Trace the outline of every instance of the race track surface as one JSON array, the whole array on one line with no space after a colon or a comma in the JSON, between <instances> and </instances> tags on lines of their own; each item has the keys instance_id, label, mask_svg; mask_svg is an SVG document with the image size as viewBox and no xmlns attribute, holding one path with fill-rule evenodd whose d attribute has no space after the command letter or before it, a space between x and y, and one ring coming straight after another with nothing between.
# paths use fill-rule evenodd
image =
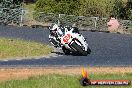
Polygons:
<instances>
[{"instance_id":1,"label":"race track surface","mask_svg":"<svg viewBox=\"0 0 132 88\"><path fill-rule=\"evenodd\" d=\"M64 55L62 51L53 52L51 52L55 54L55 56L48 57L35 59L36 58L25 60L27 59L21 60L10 60L0 61L0 67L5 66L50 66L48 65L57 66L79 66L132 66L132 35L119 34L105 33L99 32L81 31L82 35L87 38L87 41L92 51L90 55L86 56L76 56L70 55L68 56ZM23 27L19 28L20 27L4 26L0 26L0 37L15 38L19 38L21 39L34 41L44 43L49 44L48 40L48 36L49 32L47 29L37 28L36 30L35 28L33 29L27 27Z\"/></svg>"}]
</instances>

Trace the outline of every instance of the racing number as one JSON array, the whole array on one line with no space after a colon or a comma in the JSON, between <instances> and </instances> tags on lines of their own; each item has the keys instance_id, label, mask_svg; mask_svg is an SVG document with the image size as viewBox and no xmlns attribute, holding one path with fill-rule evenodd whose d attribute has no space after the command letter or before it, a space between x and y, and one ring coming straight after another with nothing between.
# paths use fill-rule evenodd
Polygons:
<instances>
[{"instance_id":1,"label":"racing number","mask_svg":"<svg viewBox=\"0 0 132 88\"><path fill-rule=\"evenodd\" d=\"M70 38L70 36L72 35L68 34L64 36L63 41L67 43Z\"/></svg>"}]
</instances>

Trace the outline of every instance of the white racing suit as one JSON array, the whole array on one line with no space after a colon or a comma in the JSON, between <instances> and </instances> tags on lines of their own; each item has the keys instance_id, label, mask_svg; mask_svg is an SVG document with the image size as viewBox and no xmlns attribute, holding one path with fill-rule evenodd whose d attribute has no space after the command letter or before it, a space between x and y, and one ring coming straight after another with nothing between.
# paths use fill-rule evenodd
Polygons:
<instances>
[{"instance_id":1,"label":"white racing suit","mask_svg":"<svg viewBox=\"0 0 132 88\"><path fill-rule=\"evenodd\" d=\"M52 33L50 30L49 41L53 46L57 48L57 47L61 47L61 41L60 43L61 40L60 39L63 35L63 33L60 28L55 32L57 33Z\"/></svg>"},{"instance_id":2,"label":"white racing suit","mask_svg":"<svg viewBox=\"0 0 132 88\"><path fill-rule=\"evenodd\" d=\"M59 27L59 29L55 32L57 33L52 33L51 31L49 37L49 41L54 47L58 48L56 47L61 47L61 42L60 38L64 35L63 33L65 30L65 28L68 28L70 31L71 27L64 27ZM74 31L72 32L79 33L79 31L77 27L73 27L71 28L74 28ZM62 31L63 31L63 32L62 33Z\"/></svg>"}]
</instances>

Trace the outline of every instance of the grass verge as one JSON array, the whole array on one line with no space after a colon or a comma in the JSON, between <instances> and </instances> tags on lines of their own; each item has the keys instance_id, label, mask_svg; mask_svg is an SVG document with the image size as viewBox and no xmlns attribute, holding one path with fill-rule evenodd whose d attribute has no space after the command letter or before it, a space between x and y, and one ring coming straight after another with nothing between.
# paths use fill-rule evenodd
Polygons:
<instances>
[{"instance_id":1,"label":"grass verge","mask_svg":"<svg viewBox=\"0 0 132 88\"><path fill-rule=\"evenodd\" d=\"M60 75L54 74L50 74L48 75L38 76L34 76L27 78L29 79L19 80L14 80L2 82L0 84L0 88L84 88L80 85L79 80L82 77L79 75ZM132 80L132 75L131 73L127 74L129 73L123 75L123 76L120 74L93 74L89 77L93 80L94 79L125 79ZM132 88L132 85L128 86L88 86L85 88Z\"/></svg>"},{"instance_id":2,"label":"grass verge","mask_svg":"<svg viewBox=\"0 0 132 88\"><path fill-rule=\"evenodd\" d=\"M23 4L24 9L31 11L34 11L35 8L35 4Z\"/></svg>"},{"instance_id":3,"label":"grass verge","mask_svg":"<svg viewBox=\"0 0 132 88\"><path fill-rule=\"evenodd\" d=\"M35 7L35 3L31 4L23 4L23 8L27 11L26 12L23 17L23 25L31 26L34 25L38 25L47 26L47 23L39 22L34 19Z\"/></svg>"},{"instance_id":4,"label":"grass verge","mask_svg":"<svg viewBox=\"0 0 132 88\"><path fill-rule=\"evenodd\" d=\"M33 13L35 6L35 4L23 4L23 8L27 11L26 15L25 13L24 16L23 20L24 18L24 23L22 24L30 26L34 24L36 22L33 17Z\"/></svg>"},{"instance_id":5,"label":"grass verge","mask_svg":"<svg viewBox=\"0 0 132 88\"><path fill-rule=\"evenodd\" d=\"M10 58L19 57L23 57L38 56L46 55L51 54L49 53L53 50L47 46L47 45L39 43L28 41L26 41L18 39L12 39L0 38L0 59Z\"/></svg>"}]
</instances>

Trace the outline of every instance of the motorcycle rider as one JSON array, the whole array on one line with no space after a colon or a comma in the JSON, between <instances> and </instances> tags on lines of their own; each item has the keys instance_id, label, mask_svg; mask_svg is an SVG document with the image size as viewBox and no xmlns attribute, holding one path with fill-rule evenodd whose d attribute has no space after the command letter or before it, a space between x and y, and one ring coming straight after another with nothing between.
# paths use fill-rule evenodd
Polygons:
<instances>
[{"instance_id":1,"label":"motorcycle rider","mask_svg":"<svg viewBox=\"0 0 132 88\"><path fill-rule=\"evenodd\" d=\"M60 27L56 24L52 24L49 29L50 29L49 42L51 42L51 45L52 43L55 48L56 46L56 48L61 46L60 39L61 36L62 38L63 34L63 33Z\"/></svg>"},{"instance_id":2,"label":"motorcycle rider","mask_svg":"<svg viewBox=\"0 0 132 88\"><path fill-rule=\"evenodd\" d=\"M79 31L77 27L71 27L61 25L59 26L56 24L52 24L49 29L50 29L49 42L51 42L51 45L52 43L55 48L56 46L56 48L61 46L61 42L60 37L61 37L65 34L63 34L65 30L65 28L69 29L70 30L73 28L74 29L73 32L75 33L79 33Z\"/></svg>"}]
</instances>

